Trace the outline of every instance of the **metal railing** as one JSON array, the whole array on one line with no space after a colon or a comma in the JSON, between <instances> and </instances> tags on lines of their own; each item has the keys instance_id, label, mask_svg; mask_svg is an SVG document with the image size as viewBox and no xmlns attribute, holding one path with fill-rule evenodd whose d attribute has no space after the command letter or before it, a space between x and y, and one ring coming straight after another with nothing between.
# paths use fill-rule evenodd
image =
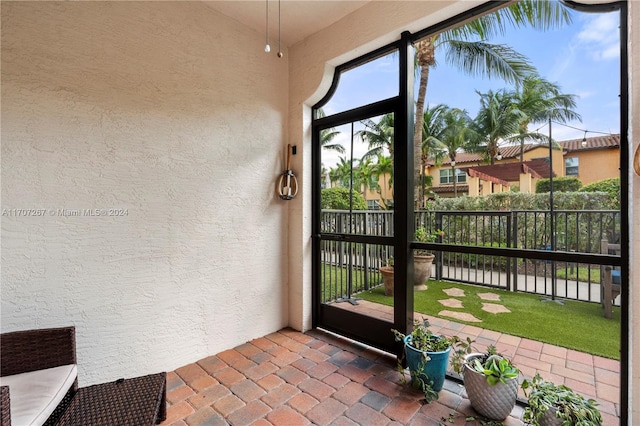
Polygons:
<instances>
[{"instance_id":1,"label":"metal railing","mask_svg":"<svg viewBox=\"0 0 640 426\"><path fill-rule=\"evenodd\" d=\"M603 267L598 265L465 253L436 252L435 278L498 288L591 302L601 302L602 292L600 280ZM416 211L416 227L422 226L431 231L444 230L443 243L470 246L551 250L550 211ZM375 244L333 241L322 241L323 301L351 299L355 293L380 285L381 279L378 268L387 264L393 255L393 247ZM601 239L617 244L620 240L620 211L608 210L559 210L553 212L556 246L553 250L574 253L600 253ZM393 236L393 211L349 211L325 210L322 215L322 233L354 234L374 236Z\"/></svg>"}]
</instances>

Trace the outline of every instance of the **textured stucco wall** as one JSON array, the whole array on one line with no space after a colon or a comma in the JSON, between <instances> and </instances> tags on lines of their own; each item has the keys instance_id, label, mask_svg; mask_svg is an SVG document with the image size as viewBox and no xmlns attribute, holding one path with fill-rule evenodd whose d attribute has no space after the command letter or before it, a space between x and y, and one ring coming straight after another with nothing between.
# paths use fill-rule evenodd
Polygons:
<instances>
[{"instance_id":1,"label":"textured stucco wall","mask_svg":"<svg viewBox=\"0 0 640 426\"><path fill-rule=\"evenodd\" d=\"M73 324L77 329L80 385L175 368L287 326L287 206L275 196L275 181L282 168L287 126L287 56L282 60L262 52L262 36L196 2L2 2L2 207L2 331ZM104 209L127 208L125 217L63 217L59 209ZM11 209L46 209L43 217L18 217Z\"/></svg>"}]
</instances>

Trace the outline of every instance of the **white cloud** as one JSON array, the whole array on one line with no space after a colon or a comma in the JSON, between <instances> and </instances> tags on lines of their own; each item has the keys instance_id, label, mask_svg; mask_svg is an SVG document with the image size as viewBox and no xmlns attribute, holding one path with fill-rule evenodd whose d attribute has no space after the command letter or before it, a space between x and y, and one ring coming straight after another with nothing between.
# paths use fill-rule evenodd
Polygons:
<instances>
[{"instance_id":1,"label":"white cloud","mask_svg":"<svg viewBox=\"0 0 640 426\"><path fill-rule=\"evenodd\" d=\"M586 17L581 29L574 39L574 43L582 49L588 56L597 61L615 59L619 57L619 13L608 13Z\"/></svg>"}]
</instances>

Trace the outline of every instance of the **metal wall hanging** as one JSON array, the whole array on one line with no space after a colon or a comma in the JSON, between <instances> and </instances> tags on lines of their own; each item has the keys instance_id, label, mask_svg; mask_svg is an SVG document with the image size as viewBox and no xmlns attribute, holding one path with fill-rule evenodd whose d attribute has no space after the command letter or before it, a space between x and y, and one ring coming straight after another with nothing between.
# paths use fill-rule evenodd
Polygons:
<instances>
[{"instance_id":1,"label":"metal wall hanging","mask_svg":"<svg viewBox=\"0 0 640 426\"><path fill-rule=\"evenodd\" d=\"M278 184L277 192L280 198L284 200L291 200L297 195L298 191L298 183L296 178L293 172L290 167L290 158L292 154L293 149L291 144L288 144L287 149L286 170L284 170L279 179Z\"/></svg>"}]
</instances>

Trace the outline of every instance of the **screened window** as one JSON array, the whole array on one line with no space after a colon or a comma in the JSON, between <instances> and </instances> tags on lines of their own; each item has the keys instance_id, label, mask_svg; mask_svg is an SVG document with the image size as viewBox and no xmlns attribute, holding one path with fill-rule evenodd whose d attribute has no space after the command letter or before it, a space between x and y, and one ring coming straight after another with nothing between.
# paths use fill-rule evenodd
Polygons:
<instances>
[{"instance_id":1,"label":"screened window","mask_svg":"<svg viewBox=\"0 0 640 426\"><path fill-rule=\"evenodd\" d=\"M453 175L454 177L454 172L450 169L441 169L440 172L440 184L453 184L454 180ZM462 183L466 182L466 173L459 169L455 169L456 183Z\"/></svg>"},{"instance_id":2,"label":"screened window","mask_svg":"<svg viewBox=\"0 0 640 426\"><path fill-rule=\"evenodd\" d=\"M568 176L576 176L580 173L578 173L579 165L579 159L576 157L565 158L565 175Z\"/></svg>"}]
</instances>

